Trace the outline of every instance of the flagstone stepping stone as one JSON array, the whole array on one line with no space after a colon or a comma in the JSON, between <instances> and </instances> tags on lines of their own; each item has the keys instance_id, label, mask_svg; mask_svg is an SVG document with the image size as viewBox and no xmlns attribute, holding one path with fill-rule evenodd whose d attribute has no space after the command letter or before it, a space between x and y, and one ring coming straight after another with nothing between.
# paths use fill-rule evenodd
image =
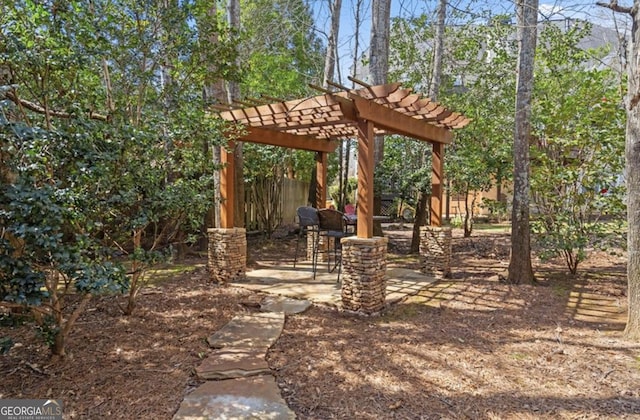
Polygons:
<instances>
[{"instance_id":1,"label":"flagstone stepping stone","mask_svg":"<svg viewBox=\"0 0 640 420\"><path fill-rule=\"evenodd\" d=\"M265 349L241 348L223 348L212 353L204 360L196 370L198 377L203 379L218 380L246 377L270 373L269 367L265 359Z\"/></svg>"},{"instance_id":2,"label":"flagstone stepping stone","mask_svg":"<svg viewBox=\"0 0 640 420\"><path fill-rule=\"evenodd\" d=\"M310 306L311 302L307 300L294 299L281 296L269 296L264 299L261 304L261 310L267 312L283 312L287 315L301 313L307 310Z\"/></svg>"},{"instance_id":3,"label":"flagstone stepping stone","mask_svg":"<svg viewBox=\"0 0 640 420\"><path fill-rule=\"evenodd\" d=\"M191 393L186 395L178 410L174 416L173 420L238 419L285 419L296 419L295 413L291 411L282 397L274 378L270 375L247 378L232 379L221 381L207 381Z\"/></svg>"},{"instance_id":4,"label":"flagstone stepping stone","mask_svg":"<svg viewBox=\"0 0 640 420\"><path fill-rule=\"evenodd\" d=\"M281 312L279 313L264 312L237 316L207 339L208 344L214 348L220 348L231 347L238 348L247 347L266 350L274 344L283 330L285 314Z\"/></svg>"}]
</instances>

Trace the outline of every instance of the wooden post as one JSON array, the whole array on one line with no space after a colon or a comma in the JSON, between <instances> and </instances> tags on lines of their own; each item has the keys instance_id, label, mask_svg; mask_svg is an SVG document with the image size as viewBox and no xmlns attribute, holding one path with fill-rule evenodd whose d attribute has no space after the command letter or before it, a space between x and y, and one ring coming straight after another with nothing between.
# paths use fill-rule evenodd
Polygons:
<instances>
[{"instance_id":1,"label":"wooden post","mask_svg":"<svg viewBox=\"0 0 640 420\"><path fill-rule=\"evenodd\" d=\"M235 145L233 141L229 141L229 151L225 148L221 146L221 160L222 166L220 178L220 194L221 198L220 211L220 228L234 228L234 220L235 174L235 170L234 151Z\"/></svg>"},{"instance_id":2,"label":"wooden post","mask_svg":"<svg viewBox=\"0 0 640 420\"><path fill-rule=\"evenodd\" d=\"M328 156L326 152L317 152L315 157L316 161L316 203L318 209L326 207L327 177L327 156Z\"/></svg>"},{"instance_id":3,"label":"wooden post","mask_svg":"<svg viewBox=\"0 0 640 420\"><path fill-rule=\"evenodd\" d=\"M357 237L362 238L373 238L373 212L374 190L374 127L372 122L367 120L358 120L358 175L357 228Z\"/></svg>"},{"instance_id":4,"label":"wooden post","mask_svg":"<svg viewBox=\"0 0 640 420\"><path fill-rule=\"evenodd\" d=\"M432 181L430 207L430 226L441 226L442 222L443 183L444 171L444 143L433 143L432 158Z\"/></svg>"}]
</instances>

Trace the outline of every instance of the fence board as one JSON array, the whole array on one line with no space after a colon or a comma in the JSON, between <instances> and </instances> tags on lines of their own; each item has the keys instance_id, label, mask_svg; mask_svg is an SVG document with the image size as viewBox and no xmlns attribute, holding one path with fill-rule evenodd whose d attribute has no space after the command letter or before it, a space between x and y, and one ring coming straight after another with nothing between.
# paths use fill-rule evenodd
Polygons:
<instances>
[{"instance_id":1,"label":"fence board","mask_svg":"<svg viewBox=\"0 0 640 420\"><path fill-rule=\"evenodd\" d=\"M287 224L296 223L295 216L296 218L296 209L300 206L307 205L309 183L298 180L283 178L282 201L282 223Z\"/></svg>"},{"instance_id":2,"label":"fence board","mask_svg":"<svg viewBox=\"0 0 640 420\"><path fill-rule=\"evenodd\" d=\"M280 224L292 224L296 223L296 210L298 206L306 205L308 196L308 189L309 183L293 179L283 178L280 180L281 184L280 202L278 206L280 218ZM267 226L262 226L262 222L259 220L257 208L258 204L254 202L247 187L245 198L245 225L248 231L265 231Z\"/></svg>"}]
</instances>

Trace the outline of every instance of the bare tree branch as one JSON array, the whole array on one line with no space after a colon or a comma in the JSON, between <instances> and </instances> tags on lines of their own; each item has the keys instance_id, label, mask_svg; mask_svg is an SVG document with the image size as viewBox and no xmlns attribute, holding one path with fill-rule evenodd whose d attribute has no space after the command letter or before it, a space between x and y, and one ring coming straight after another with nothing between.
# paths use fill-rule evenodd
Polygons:
<instances>
[{"instance_id":1,"label":"bare tree branch","mask_svg":"<svg viewBox=\"0 0 640 420\"><path fill-rule=\"evenodd\" d=\"M624 13L632 15L633 13L633 8L631 7L627 7L618 5L618 1L616 0L612 0L608 3L602 2L596 2L596 5L607 8L615 12Z\"/></svg>"},{"instance_id":2,"label":"bare tree branch","mask_svg":"<svg viewBox=\"0 0 640 420\"><path fill-rule=\"evenodd\" d=\"M75 117L75 115L64 111L47 110L43 107L35 103L19 98L15 92L9 91L5 93L5 97L20 106L40 114L47 114L53 117L63 118L67 119ZM89 118L102 121L107 121L108 117L107 116L95 113L93 111L89 111L88 114Z\"/></svg>"}]
</instances>

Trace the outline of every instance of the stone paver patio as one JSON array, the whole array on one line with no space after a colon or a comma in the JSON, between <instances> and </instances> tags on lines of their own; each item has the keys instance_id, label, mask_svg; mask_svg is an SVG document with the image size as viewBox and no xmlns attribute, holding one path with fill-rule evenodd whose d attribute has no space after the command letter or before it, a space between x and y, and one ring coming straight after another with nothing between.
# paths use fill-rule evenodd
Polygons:
<instances>
[{"instance_id":1,"label":"stone paver patio","mask_svg":"<svg viewBox=\"0 0 640 420\"><path fill-rule=\"evenodd\" d=\"M231 285L259 292L299 299L304 299L312 302L341 308L341 285L337 283L337 270L332 273L327 272L326 264L319 266L315 280L313 276L311 262L299 262L295 268L291 265L265 266L261 268L248 271L244 280L235 280ZM434 276L410 269L394 267L388 267L386 271L387 282L385 303L387 305L395 303L418 293L423 289L437 280Z\"/></svg>"}]
</instances>

